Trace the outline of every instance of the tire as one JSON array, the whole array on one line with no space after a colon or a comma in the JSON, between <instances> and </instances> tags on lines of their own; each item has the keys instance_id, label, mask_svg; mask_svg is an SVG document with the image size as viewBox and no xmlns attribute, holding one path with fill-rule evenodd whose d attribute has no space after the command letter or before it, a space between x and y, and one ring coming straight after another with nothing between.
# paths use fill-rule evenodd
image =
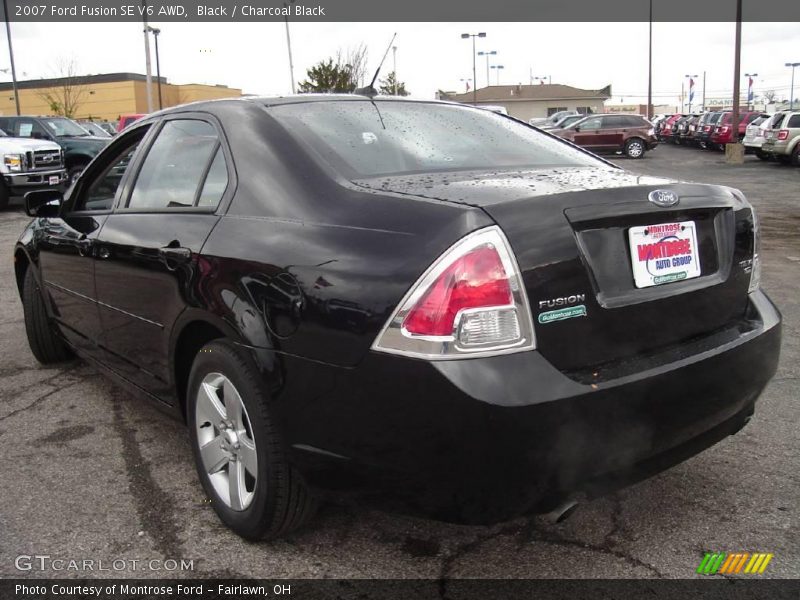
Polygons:
<instances>
[{"instance_id":1,"label":"tire","mask_svg":"<svg viewBox=\"0 0 800 600\"><path fill-rule=\"evenodd\" d=\"M9 203L10 198L10 194L8 188L4 183L0 181L0 210L3 210L7 208Z\"/></svg>"},{"instance_id":2,"label":"tire","mask_svg":"<svg viewBox=\"0 0 800 600\"><path fill-rule=\"evenodd\" d=\"M85 168L86 164L77 165L72 167L68 170L68 184L72 184L77 179Z\"/></svg>"},{"instance_id":3,"label":"tire","mask_svg":"<svg viewBox=\"0 0 800 600\"><path fill-rule=\"evenodd\" d=\"M187 421L198 474L203 488L220 520L237 534L248 540L273 539L285 535L306 523L315 512L316 502L301 476L288 462L280 436L268 409L269 395L261 374L249 356L228 341L218 340L207 344L198 352L191 370L187 392ZM230 479L235 473L236 481Z\"/></svg>"},{"instance_id":4,"label":"tire","mask_svg":"<svg viewBox=\"0 0 800 600\"><path fill-rule=\"evenodd\" d=\"M770 160L770 156L766 153L764 152L760 149L756 149L755 154L760 160L764 161L768 161Z\"/></svg>"},{"instance_id":5,"label":"tire","mask_svg":"<svg viewBox=\"0 0 800 600\"><path fill-rule=\"evenodd\" d=\"M627 140L624 147L624 152L627 157L633 159L639 159L644 156L646 149L645 142L639 138L632 138Z\"/></svg>"},{"instance_id":6,"label":"tire","mask_svg":"<svg viewBox=\"0 0 800 600\"><path fill-rule=\"evenodd\" d=\"M800 166L800 142L795 147L791 155L791 164L796 167Z\"/></svg>"},{"instance_id":7,"label":"tire","mask_svg":"<svg viewBox=\"0 0 800 600\"><path fill-rule=\"evenodd\" d=\"M72 357L72 353L58 335L46 312L46 308L41 291L33 273L33 269L29 267L25 274L23 286L23 304L25 328L30 348L35 358L42 364L49 364L64 361Z\"/></svg>"},{"instance_id":8,"label":"tire","mask_svg":"<svg viewBox=\"0 0 800 600\"><path fill-rule=\"evenodd\" d=\"M777 160L781 163L781 164L786 165L790 164L792 158L788 155L776 155Z\"/></svg>"}]
</instances>

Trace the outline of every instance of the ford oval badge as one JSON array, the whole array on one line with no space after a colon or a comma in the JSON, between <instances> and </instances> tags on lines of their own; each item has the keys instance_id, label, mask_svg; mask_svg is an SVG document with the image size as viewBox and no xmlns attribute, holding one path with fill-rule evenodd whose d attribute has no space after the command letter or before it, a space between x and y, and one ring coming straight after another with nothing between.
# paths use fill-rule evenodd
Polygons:
<instances>
[{"instance_id":1,"label":"ford oval badge","mask_svg":"<svg viewBox=\"0 0 800 600\"><path fill-rule=\"evenodd\" d=\"M679 196L674 191L668 190L655 190L650 192L648 196L649 201L661 207L670 207L679 203Z\"/></svg>"}]
</instances>

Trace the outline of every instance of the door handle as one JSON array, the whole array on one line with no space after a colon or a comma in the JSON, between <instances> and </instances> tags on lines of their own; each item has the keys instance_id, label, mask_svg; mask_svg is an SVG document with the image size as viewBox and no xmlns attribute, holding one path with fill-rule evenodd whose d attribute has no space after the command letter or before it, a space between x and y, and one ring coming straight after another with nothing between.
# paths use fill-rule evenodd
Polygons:
<instances>
[{"instance_id":1,"label":"door handle","mask_svg":"<svg viewBox=\"0 0 800 600\"><path fill-rule=\"evenodd\" d=\"M173 265L180 264L184 264L190 262L192 257L192 252L189 248L169 245L158 250L159 256L168 268L174 268Z\"/></svg>"}]
</instances>

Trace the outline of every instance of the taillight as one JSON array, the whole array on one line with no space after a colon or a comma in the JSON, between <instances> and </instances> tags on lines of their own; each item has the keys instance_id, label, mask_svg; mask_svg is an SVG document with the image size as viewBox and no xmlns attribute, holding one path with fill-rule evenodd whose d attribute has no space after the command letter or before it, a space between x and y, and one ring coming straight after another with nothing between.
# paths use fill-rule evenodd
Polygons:
<instances>
[{"instance_id":1,"label":"taillight","mask_svg":"<svg viewBox=\"0 0 800 600\"><path fill-rule=\"evenodd\" d=\"M710 132L711 130L711 126L709 125L707 125L703 127L703 131L706 132Z\"/></svg>"},{"instance_id":2,"label":"taillight","mask_svg":"<svg viewBox=\"0 0 800 600\"><path fill-rule=\"evenodd\" d=\"M724 134L729 132L730 130L730 128L728 126L724 126L719 129L720 133Z\"/></svg>"},{"instance_id":3,"label":"taillight","mask_svg":"<svg viewBox=\"0 0 800 600\"><path fill-rule=\"evenodd\" d=\"M492 226L468 235L445 252L413 286L386 324L373 345L373 350L432 359L452 359L467 356L498 354L534 349L535 345L531 314L519 269L508 242L498 227Z\"/></svg>"},{"instance_id":4,"label":"taillight","mask_svg":"<svg viewBox=\"0 0 800 600\"><path fill-rule=\"evenodd\" d=\"M785 140L787 139L789 134L789 130L785 129L783 129L778 131L777 138L779 140Z\"/></svg>"}]
</instances>

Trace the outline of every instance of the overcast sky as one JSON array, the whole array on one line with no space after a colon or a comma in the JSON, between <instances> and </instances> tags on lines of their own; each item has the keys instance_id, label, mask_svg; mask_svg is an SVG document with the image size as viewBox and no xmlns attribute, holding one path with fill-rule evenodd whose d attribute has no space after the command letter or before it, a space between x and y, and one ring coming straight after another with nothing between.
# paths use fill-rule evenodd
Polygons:
<instances>
[{"instance_id":1,"label":"overcast sky","mask_svg":"<svg viewBox=\"0 0 800 600\"><path fill-rule=\"evenodd\" d=\"M296 80L304 80L307 67L325 58L362 42L368 46L370 74L374 71L393 33L397 32L397 74L414 96L432 98L437 89L464 91L461 79L472 77L471 41L459 39L462 32L487 32L487 38L478 40L478 50L497 50L492 64L502 64L501 84L529 83L529 76L550 76L553 82L594 89L611 84L616 101L637 102L646 99L648 23L303 23L290 23ZM173 83L210 83L242 88L245 93L274 94L290 92L290 83L284 23L150 23L163 31L159 39L162 75ZM146 72L141 23L11 23L18 79L54 77L57 54L73 57L85 74L113 72ZM732 91L734 23L654 23L653 28L654 103L677 104L683 76L707 73L707 97L730 97ZM743 23L742 73L758 73L754 91L775 90L779 98L788 97L791 72L783 63L800 61L800 23ZM477 64L478 86L486 86L486 62L479 56ZM0 68L8 68L4 28L1 29ZM392 70L391 51L381 73ZM800 95L800 72L798 68L795 95ZM700 97L701 82L696 82L696 102ZM495 83L496 71L491 71L491 82Z\"/></svg>"}]
</instances>

